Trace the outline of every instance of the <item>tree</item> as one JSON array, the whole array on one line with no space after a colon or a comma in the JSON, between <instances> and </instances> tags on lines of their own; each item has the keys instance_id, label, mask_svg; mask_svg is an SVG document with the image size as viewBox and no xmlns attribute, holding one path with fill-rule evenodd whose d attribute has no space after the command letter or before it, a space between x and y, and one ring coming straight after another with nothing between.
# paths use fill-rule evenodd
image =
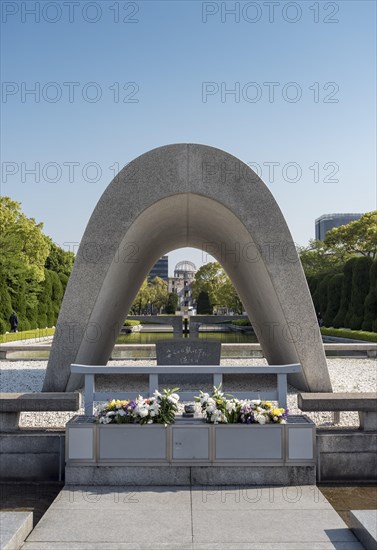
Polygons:
<instances>
[{"instance_id":1,"label":"tree","mask_svg":"<svg viewBox=\"0 0 377 550\"><path fill-rule=\"evenodd\" d=\"M46 257L45 267L51 271L58 273L62 273L68 277L71 273L75 257L73 252L63 250L62 248L55 244L52 240L48 238L50 246L50 250L47 259Z\"/></svg>"},{"instance_id":2,"label":"tree","mask_svg":"<svg viewBox=\"0 0 377 550\"><path fill-rule=\"evenodd\" d=\"M150 294L149 299L153 310L157 310L158 314L164 308L166 307L168 300L168 287L167 282L160 277L156 276L152 281L150 281L148 285L150 290Z\"/></svg>"},{"instance_id":3,"label":"tree","mask_svg":"<svg viewBox=\"0 0 377 550\"><path fill-rule=\"evenodd\" d=\"M197 301L198 297L201 292L205 292L208 294L210 302L212 306L221 306L219 292L226 279L226 275L221 265L217 262L210 262L200 267L196 273L195 278L192 284L192 290L194 299Z\"/></svg>"},{"instance_id":4,"label":"tree","mask_svg":"<svg viewBox=\"0 0 377 550\"><path fill-rule=\"evenodd\" d=\"M0 311L1 319L1 331L8 330L8 319L13 308L19 317L19 330L26 330L36 323L39 283L43 281L45 275L44 270L44 265L50 249L49 241L42 231L43 224L37 222L32 218L28 218L20 211L20 204L7 197L0 197L0 265L1 307Z\"/></svg>"},{"instance_id":5,"label":"tree","mask_svg":"<svg viewBox=\"0 0 377 550\"><path fill-rule=\"evenodd\" d=\"M2 268L12 270L12 266L22 267L29 277L33 278L39 282L43 280L44 276L44 268L45 262L50 250L50 246L49 239L42 233L43 223L38 223L32 218L27 218L20 210L20 204L12 200L8 197L0 197L0 255Z\"/></svg>"},{"instance_id":6,"label":"tree","mask_svg":"<svg viewBox=\"0 0 377 550\"><path fill-rule=\"evenodd\" d=\"M169 314L174 314L176 311L178 307L178 302L179 302L177 293L176 292L173 292L169 293L168 298L166 309L166 313Z\"/></svg>"},{"instance_id":7,"label":"tree","mask_svg":"<svg viewBox=\"0 0 377 550\"><path fill-rule=\"evenodd\" d=\"M236 290L229 277L225 273L225 280L218 293L219 301L222 306L226 307L232 311L237 314L242 314L244 308Z\"/></svg>"},{"instance_id":8,"label":"tree","mask_svg":"<svg viewBox=\"0 0 377 550\"><path fill-rule=\"evenodd\" d=\"M325 246L324 242L320 240L310 240L308 247L298 247L298 252L306 277L314 277L329 272L334 273L341 270L344 264L347 255L343 252L342 253L337 250L331 250Z\"/></svg>"},{"instance_id":9,"label":"tree","mask_svg":"<svg viewBox=\"0 0 377 550\"><path fill-rule=\"evenodd\" d=\"M150 300L150 290L147 277L143 282L139 290L131 307L130 312L131 315L141 315L145 313L147 308L148 303Z\"/></svg>"},{"instance_id":10,"label":"tree","mask_svg":"<svg viewBox=\"0 0 377 550\"><path fill-rule=\"evenodd\" d=\"M197 302L201 292L204 292L208 294L212 310L214 306L221 307L227 307L237 313L242 312L243 308L241 301L231 281L219 262L211 262L202 266L196 273L194 282L192 284L193 296Z\"/></svg>"},{"instance_id":11,"label":"tree","mask_svg":"<svg viewBox=\"0 0 377 550\"><path fill-rule=\"evenodd\" d=\"M9 330L9 318L12 312L12 306L11 299L8 288L6 282L0 273L0 333L4 333Z\"/></svg>"},{"instance_id":12,"label":"tree","mask_svg":"<svg viewBox=\"0 0 377 550\"><path fill-rule=\"evenodd\" d=\"M200 314L212 314L213 310L209 297L208 293L204 291L201 291L198 296L197 301L197 313Z\"/></svg>"},{"instance_id":13,"label":"tree","mask_svg":"<svg viewBox=\"0 0 377 550\"><path fill-rule=\"evenodd\" d=\"M73 253L65 251L53 243L51 239L42 233L43 224L25 216L21 211L21 205L7 197L0 197L0 331L4 332L9 329L9 317L13 309L17 313L19 320L19 331L40 327L44 328L55 324L59 312L64 291L71 271L74 258Z\"/></svg>"},{"instance_id":14,"label":"tree","mask_svg":"<svg viewBox=\"0 0 377 550\"><path fill-rule=\"evenodd\" d=\"M350 223L331 230L327 232L324 241L325 247L331 251L346 255L355 254L369 257L374 260L377 256L377 210L365 214L358 219Z\"/></svg>"},{"instance_id":15,"label":"tree","mask_svg":"<svg viewBox=\"0 0 377 550\"><path fill-rule=\"evenodd\" d=\"M52 281L51 272L45 268L45 274L43 282L41 284L41 288L39 297L38 308L38 328L44 328L49 326L49 319L50 313L52 309Z\"/></svg>"}]
</instances>

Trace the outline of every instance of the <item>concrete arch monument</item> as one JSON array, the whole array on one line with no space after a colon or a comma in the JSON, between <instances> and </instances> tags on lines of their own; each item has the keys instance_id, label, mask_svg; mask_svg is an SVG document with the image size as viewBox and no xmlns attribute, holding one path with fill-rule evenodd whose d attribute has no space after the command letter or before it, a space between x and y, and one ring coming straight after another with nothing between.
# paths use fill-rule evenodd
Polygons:
<instances>
[{"instance_id":1,"label":"concrete arch monument","mask_svg":"<svg viewBox=\"0 0 377 550\"><path fill-rule=\"evenodd\" d=\"M316 316L302 268L286 222L271 193L263 182L248 166L232 155L212 147L194 144L175 144L158 148L141 155L121 170L102 195L87 225L68 284L57 324L44 384L44 391L71 391L79 386L80 380L70 375L70 363L106 364L124 319L143 280L157 259L167 252L180 247L196 247L212 255L222 264L235 286L254 327L269 364L302 363L304 372L289 381L301 389L312 391L331 391L331 385Z\"/></svg>"}]
</instances>

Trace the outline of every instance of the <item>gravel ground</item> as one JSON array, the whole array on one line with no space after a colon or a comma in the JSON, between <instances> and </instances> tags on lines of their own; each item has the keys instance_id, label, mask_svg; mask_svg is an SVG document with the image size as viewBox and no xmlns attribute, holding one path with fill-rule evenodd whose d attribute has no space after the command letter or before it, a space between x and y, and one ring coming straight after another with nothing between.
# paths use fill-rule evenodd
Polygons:
<instances>
[{"instance_id":1,"label":"gravel ground","mask_svg":"<svg viewBox=\"0 0 377 550\"><path fill-rule=\"evenodd\" d=\"M344 358L337 357L327 359L334 392L368 392L377 391L377 363L376 359ZM37 392L42 390L43 383L47 361L13 361L1 360L0 365L0 392ZM249 386L261 391L275 389L275 376L271 375L250 377L226 375L224 379L223 390L229 393L244 390ZM127 390L135 390L146 396L148 392L148 386L147 377L141 376L128 378L118 375L116 379L116 386L113 381L114 377L107 376L99 377L96 386L98 390L103 391L109 390L109 397L111 397L111 388L122 391L127 380ZM39 413L22 413L20 423L21 427L63 427L68 420L77 413L56 413L43 412ZM221 364L226 366L239 365L256 365L267 364L264 359L250 359L222 359ZM292 386L288 386L288 409L293 414L300 414L297 404L297 396L298 390ZM311 413L307 414L320 426L331 425L332 413ZM357 413L345 412L341 414L341 426L357 426L359 422ZM110 361L109 365L136 365L135 360L123 360L121 361ZM154 365L155 361L143 361L137 362L147 366ZM191 384L184 384L184 389L196 389Z\"/></svg>"}]
</instances>

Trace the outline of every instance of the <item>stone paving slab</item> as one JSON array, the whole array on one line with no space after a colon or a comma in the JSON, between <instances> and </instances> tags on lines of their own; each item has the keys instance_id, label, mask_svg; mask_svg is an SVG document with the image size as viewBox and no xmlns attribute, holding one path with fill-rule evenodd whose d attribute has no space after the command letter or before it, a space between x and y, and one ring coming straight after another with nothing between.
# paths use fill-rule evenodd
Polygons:
<instances>
[{"instance_id":1,"label":"stone paving slab","mask_svg":"<svg viewBox=\"0 0 377 550\"><path fill-rule=\"evenodd\" d=\"M123 550L222 550L321 550L363 550L363 546L358 542L349 542L325 543L310 543L310 547L301 543L259 543L249 543L245 544L241 543L234 544L224 543L216 543L215 547L213 543L206 544L194 543L188 545L184 544L179 544L179 546L173 546L169 543L146 544L130 543L118 543L114 544L110 543L52 543L34 543L25 543L21 550Z\"/></svg>"},{"instance_id":2,"label":"stone paving slab","mask_svg":"<svg viewBox=\"0 0 377 550\"><path fill-rule=\"evenodd\" d=\"M218 487L214 486L206 487L192 487L191 493L192 497L193 509L199 512L211 511L212 510L225 511L270 510L282 510L286 509L291 511L296 510L328 510L333 511L333 508L321 492L316 486L291 486L283 487L269 486L258 487L222 486Z\"/></svg>"},{"instance_id":3,"label":"stone paving slab","mask_svg":"<svg viewBox=\"0 0 377 550\"><path fill-rule=\"evenodd\" d=\"M335 511L325 510L274 510L270 512L266 510L237 511L231 512L227 510L204 512L193 509L193 524L194 540L211 543L216 546L219 542L232 544L237 543L247 543L251 541L259 541L263 546L267 543L301 543L303 548L311 549L311 543L316 542L352 542L356 540L353 534L345 525L343 521Z\"/></svg>"},{"instance_id":4,"label":"stone paving slab","mask_svg":"<svg viewBox=\"0 0 377 550\"><path fill-rule=\"evenodd\" d=\"M190 506L186 510L170 508L168 512L157 508L153 511L143 509L138 505L136 510L133 508L116 510L103 508L98 514L91 509L60 510L49 509L27 540L33 542L76 542L117 543L121 541L136 541L140 544L149 543L154 540L157 542L174 541L176 545L192 543L192 537L190 515Z\"/></svg>"},{"instance_id":5,"label":"stone paving slab","mask_svg":"<svg viewBox=\"0 0 377 550\"><path fill-rule=\"evenodd\" d=\"M31 531L33 526L33 516L32 512L10 511L0 511L0 550L18 550Z\"/></svg>"},{"instance_id":6,"label":"stone paving slab","mask_svg":"<svg viewBox=\"0 0 377 550\"><path fill-rule=\"evenodd\" d=\"M170 509L185 509L187 512L191 506L191 501L190 488L174 487L163 487L159 486L153 487L134 487L128 486L124 487L108 486L65 486L59 494L53 503L54 510L68 510L81 509L97 511L106 510L129 511L142 509L148 511L155 510L157 506L159 510Z\"/></svg>"},{"instance_id":7,"label":"stone paving slab","mask_svg":"<svg viewBox=\"0 0 377 550\"><path fill-rule=\"evenodd\" d=\"M307 486L293 487L210 487L196 488L184 487L88 487L66 486L58 496L23 546L24 550L154 550L261 550L362 550L362 546L340 517L316 487Z\"/></svg>"}]
</instances>

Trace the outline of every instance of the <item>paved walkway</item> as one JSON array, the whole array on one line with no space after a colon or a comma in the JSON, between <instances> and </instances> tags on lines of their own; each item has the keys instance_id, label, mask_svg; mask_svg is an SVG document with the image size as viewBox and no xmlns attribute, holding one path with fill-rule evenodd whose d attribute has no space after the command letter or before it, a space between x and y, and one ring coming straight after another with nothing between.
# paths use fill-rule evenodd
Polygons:
<instances>
[{"instance_id":1,"label":"paved walkway","mask_svg":"<svg viewBox=\"0 0 377 550\"><path fill-rule=\"evenodd\" d=\"M179 550L362 550L362 546L328 502L316 487L257 488L207 487L87 487L66 487L62 491L23 545L23 550Z\"/></svg>"}]
</instances>

